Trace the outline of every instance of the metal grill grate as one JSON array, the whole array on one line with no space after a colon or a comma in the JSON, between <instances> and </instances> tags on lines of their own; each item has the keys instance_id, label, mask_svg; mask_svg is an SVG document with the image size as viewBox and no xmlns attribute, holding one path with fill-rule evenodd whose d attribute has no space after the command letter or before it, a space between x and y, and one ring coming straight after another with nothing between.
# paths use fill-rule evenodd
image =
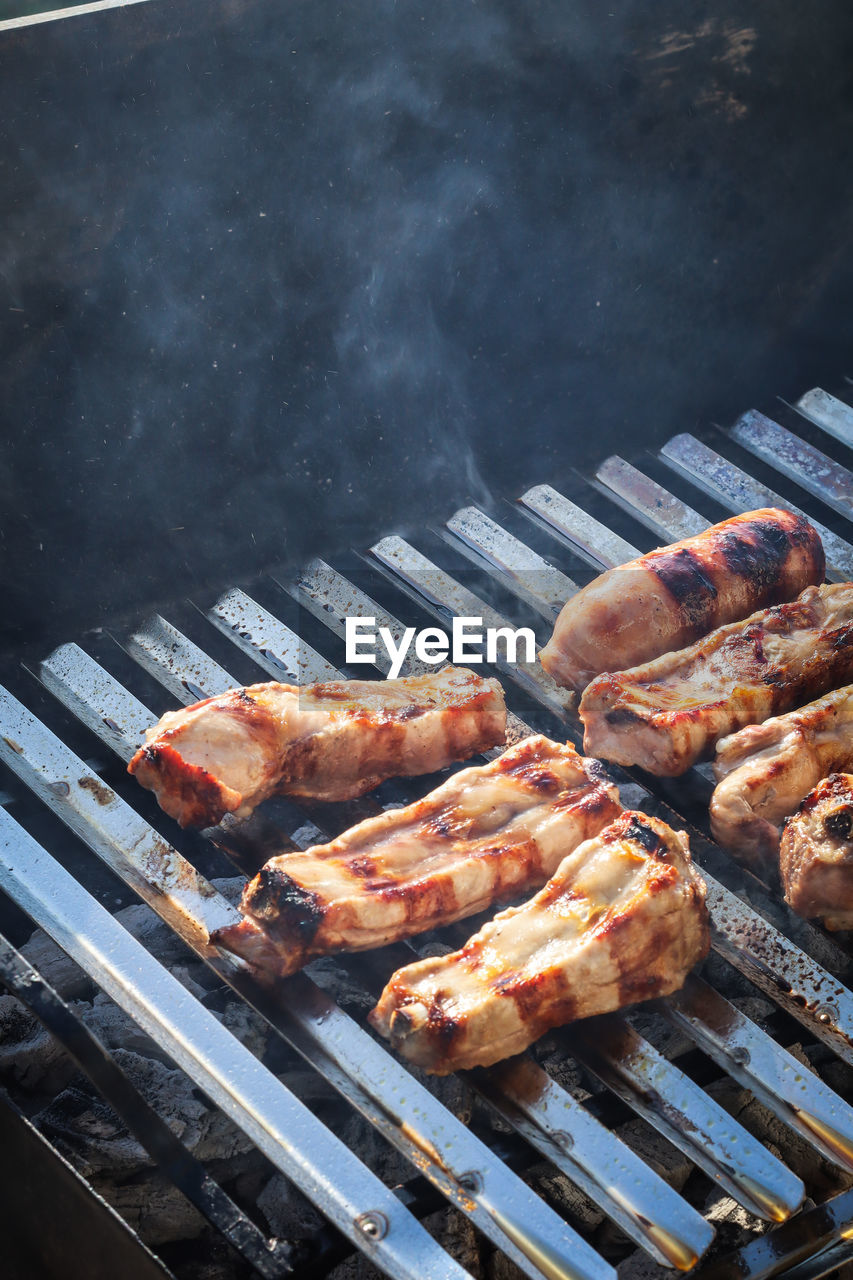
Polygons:
<instances>
[{"instance_id":1,"label":"metal grill grate","mask_svg":"<svg viewBox=\"0 0 853 1280\"><path fill-rule=\"evenodd\" d=\"M0 758L86 844L446 1197L528 1276L602 1280L617 1273L573 1229L304 973L285 980L273 996L257 985L242 962L209 946L208 933L239 915L197 869L11 691L0 692ZM6 810L0 809L0 887L61 945L170 1055L352 1242L390 1275L405 1277L461 1276L467 1273L426 1232L412 1212L132 937ZM551 544L553 557L600 569L632 559L641 549L546 484L527 491L503 523L475 507L463 508L437 533L473 571L487 600L438 562L443 558L395 535L376 543L358 572L343 573L318 559L294 580L280 576L261 588L284 616L297 605L323 648L340 661L346 616L371 616L399 637L412 606L445 621L450 614L481 616L488 627L509 625L501 609L533 611L546 629L577 582L527 542ZM338 668L270 609L235 588L189 625L205 647L159 616L99 647L134 665L123 683L77 643L60 646L34 672L47 690L111 752L127 762L156 716L134 692L152 678L184 705L243 683L206 650L298 683L337 678ZM707 1221L529 1055L468 1076L468 1082L533 1149L568 1177L662 1268L697 1269L714 1233ZM679 809L680 795L708 797L708 782L701 769L652 795L637 778L613 769L625 801L690 828L694 854L706 877L715 951L849 1064L853 1064L853 995L839 978L851 965L838 943L792 915L762 886L751 885L751 907L723 883L730 864ZM635 1029L628 1016L615 1015L559 1033L560 1046L755 1216L780 1224L797 1212L807 1191L798 1177ZM701 978L692 978L681 992L656 1006L691 1041L830 1162L853 1173L853 1108ZM667 468L728 511L793 503L693 436L679 435L644 464L609 457L591 479L604 522L623 513L664 541L696 533L712 522L653 477ZM794 500L849 516L853 509L853 473L794 432L752 411L741 418L720 447L747 450L796 485ZM853 1214L853 1193L843 1193L832 1207L803 1213L741 1256L739 1275L824 1274L817 1259L838 1260ZM568 697L538 666L502 665L513 738L529 733L531 715L580 744ZM796 406L802 418L843 446L853 446L853 408L822 391L811 391ZM291 806L297 817L277 835L280 850L328 838L329 809ZM853 577L853 545L808 511L824 538L831 579ZM375 996L387 976L368 955L343 958L353 977ZM241 832L226 820L213 839L239 858ZM377 798L340 807L347 821L379 810ZM414 945L400 944L382 953L390 966L413 959ZM803 1246L800 1224L827 1218ZM364 589L396 602L393 615ZM449 941L471 932L464 925L445 932ZM425 669L412 659L403 674Z\"/></svg>"}]
</instances>

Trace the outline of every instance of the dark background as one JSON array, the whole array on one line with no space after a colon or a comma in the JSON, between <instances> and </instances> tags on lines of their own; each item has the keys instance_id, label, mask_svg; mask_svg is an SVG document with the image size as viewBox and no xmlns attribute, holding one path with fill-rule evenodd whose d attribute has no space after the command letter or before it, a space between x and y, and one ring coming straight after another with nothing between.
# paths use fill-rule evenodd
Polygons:
<instances>
[{"instance_id":1,"label":"dark background","mask_svg":"<svg viewBox=\"0 0 853 1280\"><path fill-rule=\"evenodd\" d=\"M173 595L230 584L273 562L292 562L449 513L468 496L510 495L600 458L617 443L626 452L850 372L853 282L853 8L835 3L515 3L505 0L335 5L321 0L153 0L146 4L0 33L0 550L3 578L0 647L58 639Z\"/></svg>"}]
</instances>

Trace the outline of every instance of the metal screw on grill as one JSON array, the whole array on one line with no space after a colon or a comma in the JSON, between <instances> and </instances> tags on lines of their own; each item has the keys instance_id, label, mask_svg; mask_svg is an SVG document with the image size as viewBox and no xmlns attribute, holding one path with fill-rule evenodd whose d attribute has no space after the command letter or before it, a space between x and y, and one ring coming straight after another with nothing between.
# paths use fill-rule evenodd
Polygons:
<instances>
[{"instance_id":1,"label":"metal screw on grill","mask_svg":"<svg viewBox=\"0 0 853 1280\"><path fill-rule=\"evenodd\" d=\"M384 1214L378 1211L369 1211L358 1216L355 1220L355 1225L364 1235L373 1240L381 1240L386 1236L389 1229L388 1221Z\"/></svg>"},{"instance_id":2,"label":"metal screw on grill","mask_svg":"<svg viewBox=\"0 0 853 1280\"><path fill-rule=\"evenodd\" d=\"M574 1145L574 1138L567 1130L555 1130L553 1134L554 1139L558 1142L560 1146L567 1150L571 1149Z\"/></svg>"},{"instance_id":3,"label":"metal screw on grill","mask_svg":"<svg viewBox=\"0 0 853 1280\"><path fill-rule=\"evenodd\" d=\"M837 1021L839 1015L839 1011L836 1005L831 1002L825 1002L817 1007L815 1011L818 1020L823 1024L829 1024Z\"/></svg>"},{"instance_id":4,"label":"metal screw on grill","mask_svg":"<svg viewBox=\"0 0 853 1280\"><path fill-rule=\"evenodd\" d=\"M60 797L67 797L70 793L70 785L65 781L56 781L49 784L50 790L56 795Z\"/></svg>"},{"instance_id":5,"label":"metal screw on grill","mask_svg":"<svg viewBox=\"0 0 853 1280\"><path fill-rule=\"evenodd\" d=\"M740 1066L746 1066L750 1061L750 1051L744 1046L735 1046L731 1052L731 1058L733 1062Z\"/></svg>"},{"instance_id":6,"label":"metal screw on grill","mask_svg":"<svg viewBox=\"0 0 853 1280\"><path fill-rule=\"evenodd\" d=\"M466 1191L472 1194L478 1194L482 1189L482 1176L477 1172L472 1170L460 1175L458 1180L461 1187Z\"/></svg>"}]
</instances>

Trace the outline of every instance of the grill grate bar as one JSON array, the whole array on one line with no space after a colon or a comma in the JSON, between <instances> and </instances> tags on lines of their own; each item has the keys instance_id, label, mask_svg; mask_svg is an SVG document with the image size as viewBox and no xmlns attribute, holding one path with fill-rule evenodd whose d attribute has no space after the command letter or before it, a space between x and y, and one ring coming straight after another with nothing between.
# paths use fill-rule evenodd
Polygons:
<instances>
[{"instance_id":1,"label":"grill grate bar","mask_svg":"<svg viewBox=\"0 0 853 1280\"><path fill-rule=\"evenodd\" d=\"M620 456L614 455L605 460L595 473L603 492L633 515L638 517L656 534L672 541L688 538L701 533L712 523Z\"/></svg>"},{"instance_id":2,"label":"grill grate bar","mask_svg":"<svg viewBox=\"0 0 853 1280\"><path fill-rule=\"evenodd\" d=\"M464 1278L468 1274L445 1254L395 1196L198 1001L71 876L5 812L0 810L0 884L6 893L97 981L98 985L171 1055L174 1060L247 1135L280 1171L290 1178L356 1246L369 1252L375 1263L391 1275L420 1280L423 1276ZM383 1223L383 1229L366 1236L362 1224Z\"/></svg>"},{"instance_id":3,"label":"grill grate bar","mask_svg":"<svg viewBox=\"0 0 853 1280\"><path fill-rule=\"evenodd\" d=\"M102 668L88 659L88 655L76 644L69 643L56 648L40 666L39 676L49 691L59 698L79 720L127 763L144 740L145 733L156 721L156 716L132 695L128 693ZM118 719L111 713L118 710Z\"/></svg>"},{"instance_id":4,"label":"grill grate bar","mask_svg":"<svg viewBox=\"0 0 853 1280\"><path fill-rule=\"evenodd\" d=\"M381 565L413 589L416 598L425 597L442 618L451 615L481 619L484 626L498 628L509 627L508 621L401 538L393 536L382 540L371 548L371 553ZM571 704L572 695L557 686L537 662L509 664L499 659L497 666L517 683L558 714L562 715Z\"/></svg>"},{"instance_id":5,"label":"grill grate bar","mask_svg":"<svg viewBox=\"0 0 853 1280\"><path fill-rule=\"evenodd\" d=\"M841 514L849 519L853 511L853 476L848 469L835 462L824 453L757 411L750 410L739 418L730 433L733 439L744 448L799 484L810 493Z\"/></svg>"},{"instance_id":6,"label":"grill grate bar","mask_svg":"<svg viewBox=\"0 0 853 1280\"><path fill-rule=\"evenodd\" d=\"M458 511L447 522L446 528L452 536L452 545L462 550L475 565L499 570L504 576L505 584L523 601L531 606L551 624L567 600L579 590L579 585L473 505Z\"/></svg>"},{"instance_id":7,"label":"grill grate bar","mask_svg":"<svg viewBox=\"0 0 853 1280\"><path fill-rule=\"evenodd\" d=\"M605 1084L757 1217L777 1223L786 1220L801 1204L806 1191L800 1179L770 1153L689 1078L645 1040L623 1019L615 1015L606 1015L559 1033L560 1042Z\"/></svg>"},{"instance_id":8,"label":"grill grate bar","mask_svg":"<svg viewBox=\"0 0 853 1280\"><path fill-rule=\"evenodd\" d=\"M848 988L737 897L715 881L703 870L708 887L708 902L714 928L713 942L715 949L756 985L845 1061L853 1066L853 995Z\"/></svg>"},{"instance_id":9,"label":"grill grate bar","mask_svg":"<svg viewBox=\"0 0 853 1280\"><path fill-rule=\"evenodd\" d=\"M708 1247L714 1231L683 1199L566 1092L528 1058L515 1070L507 1063L496 1088L489 1071L478 1072L471 1082L519 1132L580 1185L634 1240L665 1265L681 1265L687 1257L696 1260ZM370 608L373 603L327 565L293 590L311 588L317 613L337 635L348 610ZM396 618L386 614L384 623L396 631L402 626ZM202 654L189 651L192 667L199 667ZM316 830L316 841L325 841L329 836Z\"/></svg>"},{"instance_id":10,"label":"grill grate bar","mask_svg":"<svg viewBox=\"0 0 853 1280\"><path fill-rule=\"evenodd\" d=\"M796 403L794 407L804 416L843 444L853 448L853 407L818 387L805 393Z\"/></svg>"},{"instance_id":11,"label":"grill grate bar","mask_svg":"<svg viewBox=\"0 0 853 1280\"><path fill-rule=\"evenodd\" d=\"M702 491L715 498L733 513L770 506L786 508L809 519L821 537L827 557L827 578L839 582L853 578L853 546L790 501L755 480L741 469L705 444L689 434L682 434L671 439L660 451L661 459L674 470L683 475Z\"/></svg>"},{"instance_id":12,"label":"grill grate bar","mask_svg":"<svg viewBox=\"0 0 853 1280\"><path fill-rule=\"evenodd\" d=\"M853 1062L853 994L759 915L746 906L703 868L708 891L707 902L714 928L712 939L714 946L737 968L769 994L847 1061ZM424 556L419 555L420 577L424 581L429 568L434 568ZM418 578L406 577L403 581L406 588L417 591ZM635 784L647 803L656 804L649 792L640 784ZM578 742L579 734L575 725L563 714L574 740ZM404 558L409 548L405 545L396 548L398 560ZM437 610L443 606L428 595L431 606ZM794 985L789 978L791 973L797 975ZM551 703L540 696L540 701L551 707ZM430 576L431 590L437 580ZM514 668L508 668L509 674L515 676ZM441 581L450 579L445 573Z\"/></svg>"},{"instance_id":13,"label":"grill grate bar","mask_svg":"<svg viewBox=\"0 0 853 1280\"><path fill-rule=\"evenodd\" d=\"M159 615L154 615L128 636L123 646L145 671L163 684L170 694L186 704L224 693L235 686L233 679L222 667L191 642L176 628ZM117 643L122 644L120 637L113 636ZM135 740L132 733L124 735Z\"/></svg>"},{"instance_id":14,"label":"grill grate bar","mask_svg":"<svg viewBox=\"0 0 853 1280\"><path fill-rule=\"evenodd\" d=\"M292 583L276 580L301 605L326 626L341 640L345 639L345 621L346 617L373 618L377 628L387 628L398 645L405 631L404 625L386 611L375 601L320 558L312 561ZM402 675L422 675L434 669L430 664L420 662L410 648L401 670ZM386 652L379 650L374 665L385 671L391 665ZM341 672L332 667L336 672L334 679L343 679ZM334 599L334 608L328 601Z\"/></svg>"},{"instance_id":15,"label":"grill grate bar","mask_svg":"<svg viewBox=\"0 0 853 1280\"><path fill-rule=\"evenodd\" d=\"M749 1089L772 1111L783 1116L786 1123L820 1151L828 1160L853 1172L853 1109L817 1076L768 1036L755 1036L753 1024L713 988L696 976L690 975L682 990L657 1004L664 1016L687 1032L705 1052L735 1079Z\"/></svg>"},{"instance_id":16,"label":"grill grate bar","mask_svg":"<svg viewBox=\"0 0 853 1280\"><path fill-rule=\"evenodd\" d=\"M550 486L541 484L525 492L519 500L523 507L556 532L596 568L612 568L632 560L640 555L640 551Z\"/></svg>"},{"instance_id":17,"label":"grill grate bar","mask_svg":"<svg viewBox=\"0 0 853 1280\"><path fill-rule=\"evenodd\" d=\"M575 1280L612 1273L595 1270L605 1265L587 1245L395 1060L304 975L285 980L278 988L285 1020L272 1016L267 1000L246 975L242 962L208 944L207 933L241 917L195 870L9 694L0 695L0 727L22 750L14 750L0 737L0 755L27 784L165 919L164 894L180 899L179 933L224 979L234 985L316 1069L358 1109L527 1274L538 1276L550 1258L573 1259L567 1275ZM134 861L146 840L155 842L162 863L167 857L172 876L164 883L156 859L143 860L149 874L140 876ZM122 686L90 676L84 683L110 692L109 717L120 723ZM474 1192L464 1186L465 1176L474 1169L480 1174L481 1187ZM128 828L123 840L116 835L120 821ZM91 794L92 778L100 788L97 800ZM106 800L114 822L104 817ZM194 908L199 919L186 926ZM80 650L88 666L98 666ZM191 890L185 890L184 879L191 878Z\"/></svg>"},{"instance_id":18,"label":"grill grate bar","mask_svg":"<svg viewBox=\"0 0 853 1280\"><path fill-rule=\"evenodd\" d=\"M688 1270L709 1247L715 1230L615 1134L611 1132L527 1055L493 1067L470 1072L467 1078L496 1111L536 1149L564 1173L632 1239L664 1265Z\"/></svg>"},{"instance_id":19,"label":"grill grate bar","mask_svg":"<svg viewBox=\"0 0 853 1280\"><path fill-rule=\"evenodd\" d=\"M209 619L242 650L251 657L275 680L281 680L283 676L297 684L307 684L338 679L338 674L333 666L288 627L239 589L233 589L220 597L208 614Z\"/></svg>"}]
</instances>

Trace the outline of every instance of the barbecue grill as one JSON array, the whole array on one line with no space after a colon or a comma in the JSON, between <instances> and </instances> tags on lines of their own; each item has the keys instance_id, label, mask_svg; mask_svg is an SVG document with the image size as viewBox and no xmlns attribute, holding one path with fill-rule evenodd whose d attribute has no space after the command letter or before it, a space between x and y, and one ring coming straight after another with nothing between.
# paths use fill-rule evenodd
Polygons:
<instances>
[{"instance_id":1,"label":"barbecue grill","mask_svg":"<svg viewBox=\"0 0 853 1280\"><path fill-rule=\"evenodd\" d=\"M260 0L205 6L152 2L0 31L8 315L4 344L6 614L0 625L0 978L63 1046L162 1173L211 1225L190 1247L147 1249L73 1169L60 1130L33 1126L20 1080L0 1110L6 1176L0 1226L13 1276L95 1275L96 1255L115 1257L129 1276L321 1276L339 1265L401 1277L504 1276L649 1279L679 1270L702 1280L829 1275L853 1257L853 976L848 942L802 920L707 838L708 770L667 782L613 769L624 801L686 828L710 892L713 956L676 997L554 1033L527 1055L445 1086L419 1077L368 1032L364 1015L392 970L423 949L457 945L473 922L297 975L270 994L207 933L236 919L234 887L275 849L306 847L368 814L424 793L431 779L387 782L374 795L339 807L274 801L251 819L198 835L179 831L123 771L146 729L163 710L267 677L302 683L345 675L345 619L369 616L392 631L473 615L489 626L534 626L542 644L563 601L597 572L739 511L773 504L804 511L822 534L830 581L853 578L853 396L843 374L849 334L851 176L816 145L826 120L850 121L848 19L828 43L814 8L769 42L732 6L716 17L627 4L613 11L441 6L402 15L392 6L358 25L320 3L282 13ZM278 1173L321 1213L299 1237L275 1236L243 1183L185 1142L88 1027L75 1000L83 989L108 999L148 1036L188 1106L197 1090L271 1179ZM498 664L516 738L532 729L580 741L568 699L535 664ZM66 989L48 950L27 941L34 922L79 966ZM737 1250L713 1238L721 1203L740 1225ZM731 1105L732 1091L759 1104L764 1129ZM43 1238L43 1199L56 1206L56 1237ZM164 925L154 930L131 910L141 898ZM757 387L764 411L739 412Z\"/></svg>"},{"instance_id":2,"label":"barbecue grill","mask_svg":"<svg viewBox=\"0 0 853 1280\"><path fill-rule=\"evenodd\" d=\"M219 659L244 654L266 675L305 683L337 676L346 617L375 617L398 638L414 614L481 616L487 625L506 625L507 618L475 591L473 578L534 612L545 631L576 584L562 568L571 558L598 570L632 559L640 550L548 484L521 494L518 508L497 519L472 505L457 512L441 531L448 551L422 550L436 535L378 540L357 573L315 559L301 574L267 580L255 595L231 588L181 626L158 614L130 632L60 645L32 670L51 697L43 711L27 709L34 691L20 675L0 696L0 758L19 780L147 903L404 1155L428 1182L529 1276L603 1277L614 1273L604 1259L305 974L282 983L273 996L259 988L238 960L209 947L207 933L237 918L236 911L182 851L143 816L143 796L123 796L112 768L88 764L70 746L75 730L50 728L60 706L97 738L98 749L127 762L156 713L138 695L146 674L183 705L241 682ZM51 935L323 1212L345 1238L394 1276L456 1275L463 1271L420 1227L415 1216L118 923L75 875L17 821L13 804L1 811L0 883L10 898ZM782 1224L707 1275L823 1275L852 1253L853 1191L796 1214L808 1190L794 1173L621 1015L576 1025L557 1036L557 1044L731 1195L757 1222ZM692 829L694 851L708 882L714 950L843 1061L853 1064L853 996L848 988L850 957L838 943L788 914L771 892L729 864L697 828L709 781L698 771L652 795L640 777L621 778L625 800ZM472 1073L467 1082L533 1150L565 1174L662 1268L698 1269L713 1235L710 1224L531 1057ZM681 993L658 1003L659 1013L835 1167L853 1173L853 1108L701 977L692 977ZM665 443L656 460L609 458L597 468L594 484L650 531L646 542L696 534L710 519L649 474L664 463L673 478L689 476L701 508L791 504L705 442L685 433ZM724 440L763 457L800 486L802 504L835 506L853 491L853 474L788 427L747 412ZM178 1178L261 1274L283 1274L300 1261L285 1241L269 1246L220 1188L184 1167L164 1141ZM525 734L531 712L554 733L580 738L565 697L535 665L504 665L512 736ZM97 1054L64 1008L11 951L5 952L4 977L86 1063ZM332 805L283 819L272 847L305 847L381 801L364 799L341 819ZM801 398L795 410L834 440L853 445L853 406L815 390ZM414 949L398 944L375 956L345 957L343 965L371 993ZM211 837L243 865L261 862L270 836L226 823ZM853 545L821 524L831 578L849 576ZM316 649L283 619L288 616L323 624ZM143 1116L138 1131L158 1149L153 1119ZM546 531L554 542L551 560L532 547ZM460 570L444 568L456 550Z\"/></svg>"}]
</instances>

